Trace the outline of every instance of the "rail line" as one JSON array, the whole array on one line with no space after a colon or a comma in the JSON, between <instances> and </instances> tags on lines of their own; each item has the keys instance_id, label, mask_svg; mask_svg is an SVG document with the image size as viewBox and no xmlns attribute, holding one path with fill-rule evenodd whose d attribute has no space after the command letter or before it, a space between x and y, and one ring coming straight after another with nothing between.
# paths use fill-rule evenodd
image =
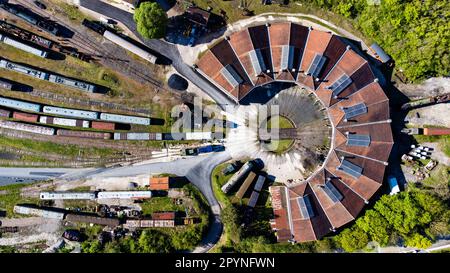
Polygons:
<instances>
[{"instance_id":1,"label":"rail line","mask_svg":"<svg viewBox=\"0 0 450 273\"><path fill-rule=\"evenodd\" d=\"M90 52L87 53L92 54L97 57L105 59L117 64L128 71L136 75L136 76L160 89L164 89L161 83L152 77L144 73L136 68L132 66L127 62L126 66L113 55L110 52L106 47L100 45L95 41L87 37L77 30L70 26L60 20L57 20L57 23L61 25L74 32L74 37L70 39L70 41L74 44L84 48L88 48ZM28 2L21 0L14 0L18 3L29 9L35 13L48 18L55 18L52 14L46 11L40 10L34 7ZM73 43L74 41L77 43ZM75 40L78 39L78 41Z\"/></svg>"}]
</instances>

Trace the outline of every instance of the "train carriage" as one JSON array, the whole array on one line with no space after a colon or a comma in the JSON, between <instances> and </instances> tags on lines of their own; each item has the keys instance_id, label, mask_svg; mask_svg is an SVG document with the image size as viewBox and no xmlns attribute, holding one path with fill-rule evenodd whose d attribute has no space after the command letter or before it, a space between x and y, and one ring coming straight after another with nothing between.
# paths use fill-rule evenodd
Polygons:
<instances>
[{"instance_id":1,"label":"train carriage","mask_svg":"<svg viewBox=\"0 0 450 273\"><path fill-rule=\"evenodd\" d=\"M1 97L0 98L0 106L2 106L10 108L17 109L25 111L36 112L40 112L41 106L42 105L26 102L20 101L18 100Z\"/></svg>"},{"instance_id":2,"label":"train carriage","mask_svg":"<svg viewBox=\"0 0 450 273\"><path fill-rule=\"evenodd\" d=\"M58 129L57 131L57 135L61 136L74 137L80 138L99 139L111 139L111 134L109 133L92 132L88 131L75 131L62 129Z\"/></svg>"},{"instance_id":3,"label":"train carriage","mask_svg":"<svg viewBox=\"0 0 450 273\"><path fill-rule=\"evenodd\" d=\"M101 113L100 116L100 120L102 120L120 123L130 124L149 125L150 125L150 118L139 117L135 116L131 116L116 114L105 113Z\"/></svg>"},{"instance_id":4,"label":"train carriage","mask_svg":"<svg viewBox=\"0 0 450 273\"><path fill-rule=\"evenodd\" d=\"M83 120L74 119L60 118L48 116L40 116L39 121L40 123L56 125L64 126L77 127L85 128L89 128L89 121Z\"/></svg>"},{"instance_id":5,"label":"train carriage","mask_svg":"<svg viewBox=\"0 0 450 273\"><path fill-rule=\"evenodd\" d=\"M44 106L43 108L43 112L46 113L63 116L70 117L74 117L84 119L98 119L98 114L97 112L81 110L74 109L64 108L49 106Z\"/></svg>"},{"instance_id":6,"label":"train carriage","mask_svg":"<svg viewBox=\"0 0 450 273\"><path fill-rule=\"evenodd\" d=\"M45 135L54 135L55 131L53 128L50 128L41 126L26 124L16 122L4 121L0 120L0 127L3 128L12 129L22 131Z\"/></svg>"},{"instance_id":7,"label":"train carriage","mask_svg":"<svg viewBox=\"0 0 450 273\"><path fill-rule=\"evenodd\" d=\"M48 80L49 74L32 68L15 63L2 59L0 59L0 67L6 69L10 70L27 75L33 77L43 80Z\"/></svg>"},{"instance_id":8,"label":"train carriage","mask_svg":"<svg viewBox=\"0 0 450 273\"><path fill-rule=\"evenodd\" d=\"M14 119L27 122L33 122L33 123L38 121L39 116L34 114L25 113L19 112L14 112L13 115L13 119Z\"/></svg>"},{"instance_id":9,"label":"train carriage","mask_svg":"<svg viewBox=\"0 0 450 273\"><path fill-rule=\"evenodd\" d=\"M76 80L61 76L52 74L49 77L49 81L55 83L78 89L84 91L92 93L97 89L94 85L81 81Z\"/></svg>"}]
</instances>

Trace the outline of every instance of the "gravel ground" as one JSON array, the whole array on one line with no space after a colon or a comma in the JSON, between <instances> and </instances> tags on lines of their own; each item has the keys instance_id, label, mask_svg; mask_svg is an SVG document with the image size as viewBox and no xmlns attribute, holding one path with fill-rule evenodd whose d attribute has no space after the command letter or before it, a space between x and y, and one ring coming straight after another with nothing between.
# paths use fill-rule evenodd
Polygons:
<instances>
[{"instance_id":1,"label":"gravel ground","mask_svg":"<svg viewBox=\"0 0 450 273\"><path fill-rule=\"evenodd\" d=\"M439 78L431 78L426 80L420 84L398 84L397 87L402 93L409 97L413 99L417 98L421 98L429 96L434 96L439 95L450 92L450 78L445 78L441 77Z\"/></svg>"},{"instance_id":2,"label":"gravel ground","mask_svg":"<svg viewBox=\"0 0 450 273\"><path fill-rule=\"evenodd\" d=\"M410 111L405 119L409 124L413 126L420 127L426 125L450 127L450 108L448 103L446 104L438 104L430 106L417 109ZM418 112L419 117L416 116Z\"/></svg>"}]
</instances>

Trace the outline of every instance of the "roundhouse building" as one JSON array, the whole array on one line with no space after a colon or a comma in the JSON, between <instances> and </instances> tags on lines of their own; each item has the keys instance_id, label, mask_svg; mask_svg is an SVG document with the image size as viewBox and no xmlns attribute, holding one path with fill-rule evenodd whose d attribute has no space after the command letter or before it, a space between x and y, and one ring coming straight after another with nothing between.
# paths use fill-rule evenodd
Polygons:
<instances>
[{"instance_id":1,"label":"roundhouse building","mask_svg":"<svg viewBox=\"0 0 450 273\"><path fill-rule=\"evenodd\" d=\"M389 101L373 72L367 60L349 45L345 39L331 33L317 30L289 22L284 22L249 27L229 35L210 48L200 59L197 64L197 70L227 95L238 103L255 88L268 83L278 81L294 83L314 93L326 108L332 128L332 137L328 155L320 168L305 180L270 188L274 217L271 224L277 235L278 241L302 242L316 240L354 220L382 184L387 163L393 143L389 114Z\"/></svg>"}]
</instances>

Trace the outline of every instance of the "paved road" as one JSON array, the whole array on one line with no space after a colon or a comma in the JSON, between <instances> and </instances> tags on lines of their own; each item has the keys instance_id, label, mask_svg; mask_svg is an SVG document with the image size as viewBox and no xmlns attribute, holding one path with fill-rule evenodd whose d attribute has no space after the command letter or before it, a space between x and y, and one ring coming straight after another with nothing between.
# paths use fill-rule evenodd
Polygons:
<instances>
[{"instance_id":1,"label":"paved road","mask_svg":"<svg viewBox=\"0 0 450 273\"><path fill-rule=\"evenodd\" d=\"M127 28L140 38L142 43L143 43L151 49L164 56L172 61L172 65L177 71L179 73L188 79L208 95L223 109L228 105L235 105L236 103L208 81L205 79L188 65L184 63L176 46L175 45L162 40L153 39L151 40L144 39L137 31L135 23L132 14L101 1L93 0L79 0L79 4L84 8L88 9L120 22L124 24Z\"/></svg>"},{"instance_id":2,"label":"paved road","mask_svg":"<svg viewBox=\"0 0 450 273\"><path fill-rule=\"evenodd\" d=\"M194 252L205 252L215 245L220 238L223 227L220 218L220 207L213 193L211 185L211 174L215 166L232 158L226 151L218 153L180 159L169 162L152 163L133 166L117 167L113 168L67 169L31 168L0 168L0 174L11 181L2 184L25 183L33 181L24 180L23 178L35 178L35 180L42 180L56 178L66 179L69 182L84 178L91 179L109 177L126 177L152 173L172 173L181 176L187 177L203 194L210 205L213 216L212 223L207 235L202 239L202 244L195 249ZM16 177L22 177L23 180L17 180Z\"/></svg>"},{"instance_id":3,"label":"paved road","mask_svg":"<svg viewBox=\"0 0 450 273\"><path fill-rule=\"evenodd\" d=\"M78 173L85 173L95 170L88 168L81 169L59 168L0 168L0 186L19 183L28 183L60 177L67 175L74 175Z\"/></svg>"}]
</instances>

